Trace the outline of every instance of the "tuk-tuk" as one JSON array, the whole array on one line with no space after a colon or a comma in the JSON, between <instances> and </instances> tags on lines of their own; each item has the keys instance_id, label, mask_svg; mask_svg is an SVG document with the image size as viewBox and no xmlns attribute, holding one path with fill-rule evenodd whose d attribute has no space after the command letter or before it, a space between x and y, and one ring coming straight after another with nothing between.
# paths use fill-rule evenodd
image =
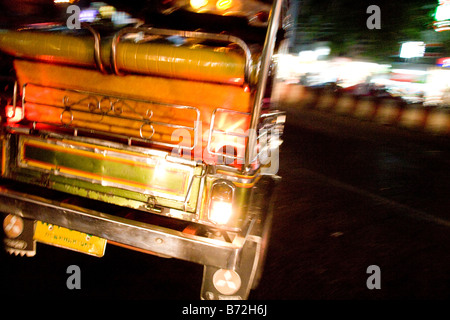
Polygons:
<instances>
[{"instance_id":1,"label":"tuk-tuk","mask_svg":"<svg viewBox=\"0 0 450 320\"><path fill-rule=\"evenodd\" d=\"M4 246L8 252L23 256L36 255L36 241L100 257L104 255L106 245L117 245L164 257L171 257L204 265L201 299L247 299L251 289L256 287L261 277L272 218L278 167L278 158L285 115L276 109L271 98L275 69L274 56L286 48L290 1L224 0L157 1L160 5L150 6L138 20L118 23L110 6L87 16L81 7L77 17L67 15L68 20L28 25L0 30L0 59L11 65L2 74L0 146L1 153L0 210L3 214Z\"/></svg>"}]
</instances>

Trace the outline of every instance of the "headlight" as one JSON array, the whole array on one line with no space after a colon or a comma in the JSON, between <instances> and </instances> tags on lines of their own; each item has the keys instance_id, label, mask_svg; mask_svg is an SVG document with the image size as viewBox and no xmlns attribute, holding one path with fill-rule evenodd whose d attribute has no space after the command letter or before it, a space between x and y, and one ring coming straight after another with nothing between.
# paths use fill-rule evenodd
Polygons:
<instances>
[{"instance_id":1,"label":"headlight","mask_svg":"<svg viewBox=\"0 0 450 320\"><path fill-rule=\"evenodd\" d=\"M225 202L224 201L212 200L211 203L209 219L214 222L218 224L226 224L231 216L232 212L232 207L231 203Z\"/></svg>"},{"instance_id":2,"label":"headlight","mask_svg":"<svg viewBox=\"0 0 450 320\"><path fill-rule=\"evenodd\" d=\"M221 225L226 224L229 220L233 212L232 204L233 202L234 185L226 181L220 180L214 182L212 186L211 193L209 209L209 220L217 224Z\"/></svg>"},{"instance_id":3,"label":"headlight","mask_svg":"<svg viewBox=\"0 0 450 320\"><path fill-rule=\"evenodd\" d=\"M23 118L23 111L21 107L16 107L8 105L5 109L6 114L7 122L11 123L15 123L20 122Z\"/></svg>"}]
</instances>

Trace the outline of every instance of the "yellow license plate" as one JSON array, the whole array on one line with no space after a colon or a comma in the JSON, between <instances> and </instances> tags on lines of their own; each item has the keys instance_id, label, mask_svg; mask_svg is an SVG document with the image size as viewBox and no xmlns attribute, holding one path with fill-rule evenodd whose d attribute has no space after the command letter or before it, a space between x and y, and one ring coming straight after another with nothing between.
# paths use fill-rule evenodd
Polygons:
<instances>
[{"instance_id":1,"label":"yellow license plate","mask_svg":"<svg viewBox=\"0 0 450 320\"><path fill-rule=\"evenodd\" d=\"M44 243L64 248L73 250L95 256L102 257L104 254L106 246L106 239L69 229L54 225L39 221L37 221L35 229L34 240Z\"/></svg>"}]
</instances>

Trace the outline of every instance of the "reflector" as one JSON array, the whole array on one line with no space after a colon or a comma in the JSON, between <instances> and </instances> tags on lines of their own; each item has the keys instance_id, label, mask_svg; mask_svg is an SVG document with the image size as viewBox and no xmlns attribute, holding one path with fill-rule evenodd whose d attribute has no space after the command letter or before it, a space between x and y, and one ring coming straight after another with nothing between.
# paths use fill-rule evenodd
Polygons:
<instances>
[{"instance_id":1,"label":"reflector","mask_svg":"<svg viewBox=\"0 0 450 320\"><path fill-rule=\"evenodd\" d=\"M190 0L190 4L192 8L196 10L201 8L207 5L208 4L208 0Z\"/></svg>"}]
</instances>

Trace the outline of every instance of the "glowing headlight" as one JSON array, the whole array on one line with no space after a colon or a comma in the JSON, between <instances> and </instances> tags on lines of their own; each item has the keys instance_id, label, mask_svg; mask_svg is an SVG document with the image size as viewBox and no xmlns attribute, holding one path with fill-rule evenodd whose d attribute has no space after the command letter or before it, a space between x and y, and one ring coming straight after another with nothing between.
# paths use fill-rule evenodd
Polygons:
<instances>
[{"instance_id":1,"label":"glowing headlight","mask_svg":"<svg viewBox=\"0 0 450 320\"><path fill-rule=\"evenodd\" d=\"M232 204L227 202L221 201L217 201L213 200L211 201L210 214L209 219L218 224L226 224L231 216L232 212Z\"/></svg>"},{"instance_id":2,"label":"glowing headlight","mask_svg":"<svg viewBox=\"0 0 450 320\"><path fill-rule=\"evenodd\" d=\"M234 187L231 183L224 181L217 181L213 183L211 194L209 210L209 220L217 224L226 224L229 220L233 212L232 207L232 203L233 197Z\"/></svg>"}]
</instances>

